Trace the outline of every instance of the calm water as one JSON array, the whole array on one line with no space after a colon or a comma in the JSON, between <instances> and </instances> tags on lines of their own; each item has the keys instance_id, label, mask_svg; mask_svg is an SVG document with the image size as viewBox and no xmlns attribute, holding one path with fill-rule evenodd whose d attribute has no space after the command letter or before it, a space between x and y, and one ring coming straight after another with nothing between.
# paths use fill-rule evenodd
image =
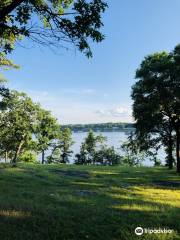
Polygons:
<instances>
[{"instance_id":1,"label":"calm water","mask_svg":"<svg viewBox=\"0 0 180 240\"><path fill-rule=\"evenodd\" d=\"M127 140L128 135L124 132L115 131L113 132L98 132L94 134L98 135L101 134L107 138L107 140L106 144L110 146L114 146L117 152L119 152L121 155L122 153L120 149L122 143ZM75 142L73 146L71 148L73 152L73 153L69 160L70 160L70 163L73 163L75 158L75 156L78 152L79 154L81 144L84 140L87 135L87 132L75 132L71 135L73 135L73 139ZM160 159L162 163L164 163L165 155L165 154L162 148L158 154L158 158ZM154 163L148 160L150 159L145 159L143 165L148 166L152 166L153 164ZM48 156L50 153L49 149L44 156ZM40 162L41 160L41 154L39 154L38 158ZM0 158L0 162L2 161Z\"/></svg>"},{"instance_id":2,"label":"calm water","mask_svg":"<svg viewBox=\"0 0 180 240\"><path fill-rule=\"evenodd\" d=\"M112 146L114 146L116 150L120 153L121 153L120 147L123 142L127 140L128 135L124 132L115 131L113 132L98 132L94 134L98 135L101 134L107 138L107 145ZM84 140L87 135L87 132L74 132L73 134L73 138L75 142L75 143L72 147L73 153L71 158L70 159L71 164L74 160L76 154L79 153L81 144ZM163 150L160 150L158 154L158 158L161 159L162 163L164 162L165 155ZM144 163L143 164L147 166L149 166L153 165L153 162L149 161L149 159L145 159Z\"/></svg>"}]
</instances>

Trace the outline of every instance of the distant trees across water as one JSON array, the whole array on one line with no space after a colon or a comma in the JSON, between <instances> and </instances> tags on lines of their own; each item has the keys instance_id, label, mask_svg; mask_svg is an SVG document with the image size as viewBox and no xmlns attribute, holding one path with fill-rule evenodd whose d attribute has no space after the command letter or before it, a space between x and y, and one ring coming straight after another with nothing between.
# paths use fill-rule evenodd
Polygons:
<instances>
[{"instance_id":1,"label":"distant trees across water","mask_svg":"<svg viewBox=\"0 0 180 240\"><path fill-rule=\"evenodd\" d=\"M70 131L77 132L88 132L89 130L93 130L95 132L105 132L110 131L108 132L115 131L124 131L128 132L133 130L134 128L134 124L132 123L124 123L120 122L118 123L104 123L86 124L75 124L61 125L62 129L68 128L72 130Z\"/></svg>"},{"instance_id":2,"label":"distant trees across water","mask_svg":"<svg viewBox=\"0 0 180 240\"><path fill-rule=\"evenodd\" d=\"M38 104L33 102L25 93L21 93L5 88L5 81L0 74L0 158L5 161L10 162L15 166L18 161L37 161L37 154L42 154L42 163L68 163L72 152L71 147L74 142L72 137L72 132L88 132L87 136L81 146L80 151L76 156L75 164L99 164L104 165L127 164L131 166L138 165L147 157L153 160L155 165L161 164L157 157L158 150L164 147L166 154L166 164L171 170L174 166L179 174L180 172L180 45L177 45L171 53L163 52L152 54L144 58L135 75L136 81L132 88L131 97L133 102L132 107L132 111L135 123L107 123L66 125L61 126L49 111L45 110ZM106 146L106 141L101 134L94 134L94 132L104 132L107 131L120 131L124 132L128 135L128 141L124 143L121 147L124 153L121 157L118 152L112 147ZM16 67L12 62L7 60L4 54L0 53L0 68ZM46 153L51 154L46 157Z\"/></svg>"}]
</instances>

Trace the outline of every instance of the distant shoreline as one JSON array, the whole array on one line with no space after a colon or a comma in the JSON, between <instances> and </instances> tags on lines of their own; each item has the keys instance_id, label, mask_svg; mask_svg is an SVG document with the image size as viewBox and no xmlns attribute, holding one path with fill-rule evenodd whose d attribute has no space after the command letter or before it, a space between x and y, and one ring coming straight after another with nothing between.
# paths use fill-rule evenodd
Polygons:
<instances>
[{"instance_id":1,"label":"distant shoreline","mask_svg":"<svg viewBox=\"0 0 180 240\"><path fill-rule=\"evenodd\" d=\"M128 129L114 129L116 130L112 129L113 130L109 129L103 129L105 130L97 129L99 130L95 129L97 130L91 129L92 130L95 132L131 132L135 130L135 128L130 128ZM75 130L71 129L73 133L74 132L75 133L88 132L90 129L79 130Z\"/></svg>"},{"instance_id":2,"label":"distant shoreline","mask_svg":"<svg viewBox=\"0 0 180 240\"><path fill-rule=\"evenodd\" d=\"M116 131L123 132L129 132L134 131L135 128L133 123L99 123L95 124L72 124L62 125L61 127L62 129L69 128L74 132L88 132L89 130L93 130L95 132L118 132Z\"/></svg>"}]
</instances>

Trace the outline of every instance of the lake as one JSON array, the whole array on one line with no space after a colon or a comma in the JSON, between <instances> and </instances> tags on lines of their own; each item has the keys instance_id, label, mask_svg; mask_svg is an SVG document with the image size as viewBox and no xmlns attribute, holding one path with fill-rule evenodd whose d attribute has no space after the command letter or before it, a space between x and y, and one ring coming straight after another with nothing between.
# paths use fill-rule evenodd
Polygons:
<instances>
[{"instance_id":1,"label":"lake","mask_svg":"<svg viewBox=\"0 0 180 240\"><path fill-rule=\"evenodd\" d=\"M120 147L123 142L127 140L128 135L127 132L119 131L114 131L110 132L110 131L108 132L95 132L96 136L97 135L101 134L107 138L107 145L112 146L114 146L117 152L121 153ZM84 140L87 135L87 132L73 132L73 139L75 142L71 149L72 149L73 153L70 159L70 162L73 163L76 154L79 153L81 144ZM163 150L164 149L161 149L158 154L158 157L164 164L165 154ZM154 163L148 160L150 159L145 159L143 165L148 166L152 166L153 164Z\"/></svg>"},{"instance_id":2,"label":"lake","mask_svg":"<svg viewBox=\"0 0 180 240\"><path fill-rule=\"evenodd\" d=\"M106 132L95 132L95 135L97 135L101 134L107 138L107 140L106 144L109 146L114 146L115 150L121 154L122 154L122 150L121 152L120 148L123 142L127 140L128 134L128 132L118 131L108 131ZM80 152L80 147L82 143L87 135L88 132L73 132L72 135L73 139L75 142L71 149L73 152L72 156L69 159L71 164L72 162L73 164L75 157L75 155ZM158 159L160 159L163 165L165 162L165 154L162 148L158 153ZM153 166L153 162L146 158L142 164L145 166ZM46 157L52 153L48 150L47 150L45 155ZM41 163L41 154L38 155L38 159ZM4 160L0 159L0 162L4 162Z\"/></svg>"}]
</instances>

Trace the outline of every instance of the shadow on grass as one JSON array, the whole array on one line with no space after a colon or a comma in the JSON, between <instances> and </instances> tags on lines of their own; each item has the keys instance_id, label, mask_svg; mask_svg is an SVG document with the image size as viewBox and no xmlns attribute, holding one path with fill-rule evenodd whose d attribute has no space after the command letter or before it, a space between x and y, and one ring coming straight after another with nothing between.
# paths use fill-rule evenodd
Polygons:
<instances>
[{"instance_id":1,"label":"shadow on grass","mask_svg":"<svg viewBox=\"0 0 180 240\"><path fill-rule=\"evenodd\" d=\"M178 226L176 221L173 220L179 216L180 212L178 208L170 208L165 206L166 211L161 212L160 207L157 211L158 204L141 200L133 200L133 204L140 204L143 206L149 204L157 209L155 210L138 210L131 208L127 209L123 209L123 206L130 204L129 200L118 201L120 202L122 208L115 208L108 203L113 203L113 199L107 196L108 195L101 195L85 199L77 199L65 201L57 201L52 200L51 204L55 204L53 209L49 209L44 206L44 210L31 210L31 208L27 206L25 210L21 209L16 209L16 207L8 208L1 208L0 213L0 239L7 240L24 240L28 239L39 240L44 240L65 239L69 240L73 239L80 240L89 239L94 240L98 239L115 240L115 239L120 240L139 239L134 235L134 230L137 226L155 228L162 228L167 227L177 231ZM142 239L159 239L154 236L147 235ZM176 239L176 234L172 239ZM165 239L170 239L168 235ZM103 204L100 203L102 199Z\"/></svg>"},{"instance_id":2,"label":"shadow on grass","mask_svg":"<svg viewBox=\"0 0 180 240\"><path fill-rule=\"evenodd\" d=\"M82 177L83 171L75 170L63 170L63 172L53 172L48 170L43 172L37 171L27 172L19 171L20 176L11 174L6 177L4 184L0 190L0 239L7 240L80 240L88 239L93 240L132 240L139 239L134 233L134 229L138 226L153 228L165 227L180 231L180 225L178 221L180 214L180 209L165 202L161 203L157 202L134 191L134 187L140 186L145 188L150 185L152 188L154 179L158 181L167 180L169 176L166 178L149 172L144 174L141 172L126 172L115 171L116 175L103 172L99 173L94 171L88 173L88 178ZM174 239L178 239L178 234L167 235L162 238L157 235L144 235L141 239ZM165 186L168 190L173 188L169 186ZM3 190L6 189L7 193Z\"/></svg>"}]
</instances>

